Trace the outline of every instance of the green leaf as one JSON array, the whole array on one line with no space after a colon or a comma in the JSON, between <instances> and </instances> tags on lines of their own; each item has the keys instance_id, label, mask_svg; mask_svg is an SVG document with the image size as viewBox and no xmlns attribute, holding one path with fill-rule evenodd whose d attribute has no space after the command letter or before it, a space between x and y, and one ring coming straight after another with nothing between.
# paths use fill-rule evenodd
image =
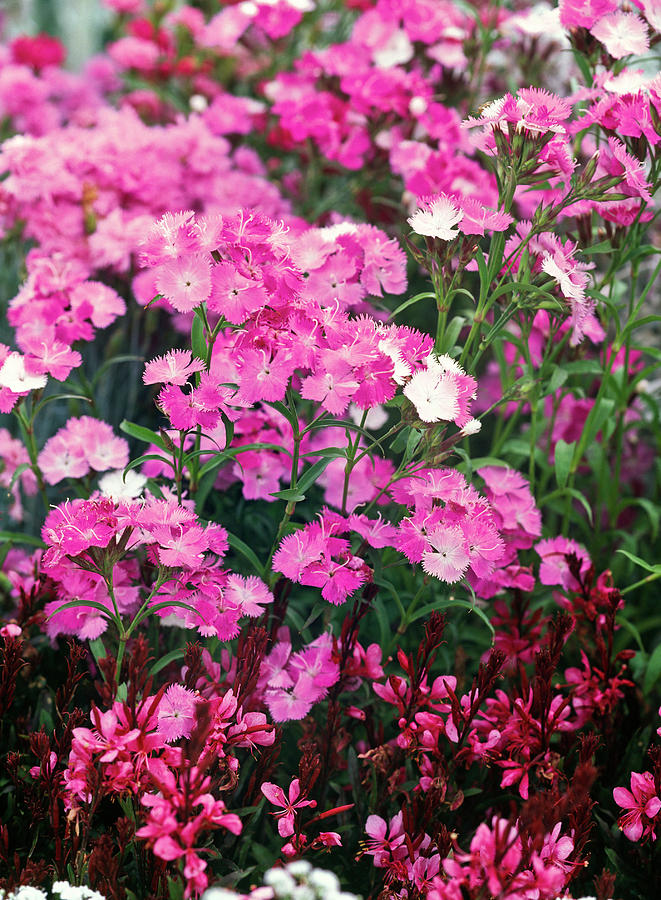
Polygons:
<instances>
[{"instance_id":1,"label":"green leaf","mask_svg":"<svg viewBox=\"0 0 661 900\"><path fill-rule=\"evenodd\" d=\"M576 441L569 443L560 438L556 445L554 462L556 479L557 483L560 488L564 488L567 483L576 445Z\"/></svg>"},{"instance_id":2,"label":"green leaf","mask_svg":"<svg viewBox=\"0 0 661 900\"><path fill-rule=\"evenodd\" d=\"M557 366L554 370L546 386L544 395L553 394L564 384L567 379L569 374L564 366Z\"/></svg>"},{"instance_id":3,"label":"green leaf","mask_svg":"<svg viewBox=\"0 0 661 900\"><path fill-rule=\"evenodd\" d=\"M284 500L288 502L300 502L305 500L306 495L300 492L298 488L290 488L270 493L269 496Z\"/></svg>"},{"instance_id":4,"label":"green leaf","mask_svg":"<svg viewBox=\"0 0 661 900\"><path fill-rule=\"evenodd\" d=\"M645 674L643 689L645 694L649 694L656 685L661 675L661 643L654 650L650 656Z\"/></svg>"},{"instance_id":5,"label":"green leaf","mask_svg":"<svg viewBox=\"0 0 661 900\"><path fill-rule=\"evenodd\" d=\"M125 478L127 472L141 465L145 462L151 460L157 460L167 465L175 471L175 466L172 459L168 459L157 454L144 454L129 463L125 468L123 473Z\"/></svg>"},{"instance_id":6,"label":"green leaf","mask_svg":"<svg viewBox=\"0 0 661 900\"><path fill-rule=\"evenodd\" d=\"M89 649L98 665L100 659L107 657L107 652L105 646L101 637L97 637L89 642Z\"/></svg>"},{"instance_id":7,"label":"green leaf","mask_svg":"<svg viewBox=\"0 0 661 900\"><path fill-rule=\"evenodd\" d=\"M68 601L49 614L48 620L58 613L67 609L84 607L97 609L102 615L106 619L117 624L118 621L114 614L109 611L107 607L96 601L79 599L77 600Z\"/></svg>"},{"instance_id":8,"label":"green leaf","mask_svg":"<svg viewBox=\"0 0 661 900\"><path fill-rule=\"evenodd\" d=\"M442 345L438 348L441 353L449 351L456 343L462 329L466 323L466 318L461 316L454 316L447 326L444 335Z\"/></svg>"},{"instance_id":9,"label":"green leaf","mask_svg":"<svg viewBox=\"0 0 661 900\"><path fill-rule=\"evenodd\" d=\"M403 458L403 462L407 462L411 460L423 436L421 432L415 429L412 429L407 439L406 446Z\"/></svg>"},{"instance_id":10,"label":"green leaf","mask_svg":"<svg viewBox=\"0 0 661 900\"><path fill-rule=\"evenodd\" d=\"M152 430L138 424L123 420L120 424L119 428L125 433L134 438L149 444L153 444L163 450L167 450L166 445L161 436Z\"/></svg>"},{"instance_id":11,"label":"green leaf","mask_svg":"<svg viewBox=\"0 0 661 900\"><path fill-rule=\"evenodd\" d=\"M42 400L37 406L34 411L33 418L47 405L52 402L59 400L64 400L68 399L75 400L80 400L90 404L92 401L89 397L77 394L70 394L58 394L50 396Z\"/></svg>"},{"instance_id":12,"label":"green leaf","mask_svg":"<svg viewBox=\"0 0 661 900\"><path fill-rule=\"evenodd\" d=\"M14 471L12 477L10 481L9 488L11 490L19 479L21 474L25 471L31 468L31 463L21 463Z\"/></svg>"},{"instance_id":13,"label":"green leaf","mask_svg":"<svg viewBox=\"0 0 661 900\"><path fill-rule=\"evenodd\" d=\"M249 561L260 578L264 579L265 573L265 567L259 560L254 551L242 540L231 532L227 532L228 542L231 548L245 557Z\"/></svg>"},{"instance_id":14,"label":"green leaf","mask_svg":"<svg viewBox=\"0 0 661 900\"><path fill-rule=\"evenodd\" d=\"M618 549L616 552L620 553L645 570L651 573L657 574L661 573L661 564L651 565L639 557L623 549Z\"/></svg>"},{"instance_id":15,"label":"green leaf","mask_svg":"<svg viewBox=\"0 0 661 900\"><path fill-rule=\"evenodd\" d=\"M103 363L92 379L92 387L95 387L108 369L112 366L127 362L144 362L144 357L141 356L125 354L116 356Z\"/></svg>"},{"instance_id":16,"label":"green leaf","mask_svg":"<svg viewBox=\"0 0 661 900\"><path fill-rule=\"evenodd\" d=\"M168 653L153 664L148 673L153 676L168 666L171 662L184 657L185 653L184 648L176 648L176 649Z\"/></svg>"},{"instance_id":17,"label":"green leaf","mask_svg":"<svg viewBox=\"0 0 661 900\"><path fill-rule=\"evenodd\" d=\"M641 507L647 513L651 526L651 534L652 540L656 540L659 532L660 518L660 511L657 505L651 501L645 498L635 498L625 503L623 508L636 505Z\"/></svg>"},{"instance_id":18,"label":"green leaf","mask_svg":"<svg viewBox=\"0 0 661 900\"><path fill-rule=\"evenodd\" d=\"M600 363L596 360L583 359L565 363L563 365L564 370L570 374L582 374L603 375L603 369Z\"/></svg>"},{"instance_id":19,"label":"green leaf","mask_svg":"<svg viewBox=\"0 0 661 900\"><path fill-rule=\"evenodd\" d=\"M435 294L432 292L423 292L405 301L401 304L390 314L389 318L393 319L402 312L420 301L424 299L435 299Z\"/></svg>"},{"instance_id":20,"label":"green leaf","mask_svg":"<svg viewBox=\"0 0 661 900\"><path fill-rule=\"evenodd\" d=\"M305 470L302 476L297 483L296 489L302 492L304 492L312 486L327 467L337 457L324 457Z\"/></svg>"},{"instance_id":21,"label":"green leaf","mask_svg":"<svg viewBox=\"0 0 661 900\"><path fill-rule=\"evenodd\" d=\"M42 540L37 537L27 534L3 530L4 531L0 531L0 541L3 541L29 545L41 548L46 548L46 544Z\"/></svg>"},{"instance_id":22,"label":"green leaf","mask_svg":"<svg viewBox=\"0 0 661 900\"><path fill-rule=\"evenodd\" d=\"M202 311L198 308L195 311L191 329L191 344L193 356L206 361L207 349L207 345L204 334L205 330Z\"/></svg>"},{"instance_id":23,"label":"green leaf","mask_svg":"<svg viewBox=\"0 0 661 900\"><path fill-rule=\"evenodd\" d=\"M346 457L346 448L330 447L305 452L305 458L312 456L329 457L333 459L341 457Z\"/></svg>"}]
</instances>

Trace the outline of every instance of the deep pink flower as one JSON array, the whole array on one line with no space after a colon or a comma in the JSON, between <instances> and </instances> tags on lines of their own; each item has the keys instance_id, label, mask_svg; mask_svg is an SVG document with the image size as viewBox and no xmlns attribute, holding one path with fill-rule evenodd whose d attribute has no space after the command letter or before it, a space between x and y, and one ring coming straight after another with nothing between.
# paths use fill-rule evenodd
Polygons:
<instances>
[{"instance_id":1,"label":"deep pink flower","mask_svg":"<svg viewBox=\"0 0 661 900\"><path fill-rule=\"evenodd\" d=\"M631 791L621 787L616 787L613 791L613 796L615 803L629 811L619 818L619 826L630 841L638 841L650 835L654 842L656 838L655 827L656 819L661 808L661 800L657 794L653 775L648 771L641 773L631 772Z\"/></svg>"},{"instance_id":2,"label":"deep pink flower","mask_svg":"<svg viewBox=\"0 0 661 900\"><path fill-rule=\"evenodd\" d=\"M300 780L296 778L292 780L288 792L288 796L285 796L283 789L272 783L266 782L261 785L261 790L264 796L273 804L282 807L282 812L273 813L278 819L278 831L281 837L287 837L294 834L295 829L294 825L296 814L296 810L305 807L316 808L316 801L312 800L298 799L300 795Z\"/></svg>"}]
</instances>

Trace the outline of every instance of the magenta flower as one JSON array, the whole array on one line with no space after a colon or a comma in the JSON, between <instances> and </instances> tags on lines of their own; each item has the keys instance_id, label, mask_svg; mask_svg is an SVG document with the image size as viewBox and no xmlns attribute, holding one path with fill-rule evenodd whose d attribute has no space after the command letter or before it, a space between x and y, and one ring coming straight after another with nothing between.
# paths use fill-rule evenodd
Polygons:
<instances>
[{"instance_id":1,"label":"magenta flower","mask_svg":"<svg viewBox=\"0 0 661 900\"><path fill-rule=\"evenodd\" d=\"M296 778L291 781L287 798L282 788L270 782L262 783L261 790L264 796L274 805L282 807L282 811L273 813L278 819L278 831L281 837L287 837L294 834L294 822L296 814L296 809L308 806L313 808L317 805L315 800L299 800L300 792L300 780Z\"/></svg>"},{"instance_id":2,"label":"magenta flower","mask_svg":"<svg viewBox=\"0 0 661 900\"><path fill-rule=\"evenodd\" d=\"M652 774L648 772L639 773L631 772L631 791L621 787L616 787L613 791L614 800L621 807L629 811L620 817L618 825L630 841L637 841L651 835L653 841L656 840L655 827L655 819L661 809L661 800L657 794Z\"/></svg>"}]
</instances>

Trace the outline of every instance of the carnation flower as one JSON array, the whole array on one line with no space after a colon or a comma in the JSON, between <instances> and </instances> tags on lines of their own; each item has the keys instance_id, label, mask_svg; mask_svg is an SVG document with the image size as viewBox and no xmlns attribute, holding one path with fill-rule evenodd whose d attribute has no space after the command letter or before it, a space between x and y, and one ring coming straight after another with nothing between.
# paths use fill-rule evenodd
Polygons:
<instances>
[{"instance_id":1,"label":"carnation flower","mask_svg":"<svg viewBox=\"0 0 661 900\"><path fill-rule=\"evenodd\" d=\"M421 207L407 220L412 229L419 235L436 238L446 241L451 241L460 234L456 227L462 218L463 213L451 199L444 194L434 198L427 198L421 201Z\"/></svg>"}]
</instances>

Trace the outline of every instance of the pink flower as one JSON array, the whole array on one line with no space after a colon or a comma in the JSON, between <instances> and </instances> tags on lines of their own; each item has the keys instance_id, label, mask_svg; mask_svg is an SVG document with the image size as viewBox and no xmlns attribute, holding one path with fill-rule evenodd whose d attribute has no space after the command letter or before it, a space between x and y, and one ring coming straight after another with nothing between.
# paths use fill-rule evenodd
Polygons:
<instances>
[{"instance_id":1,"label":"pink flower","mask_svg":"<svg viewBox=\"0 0 661 900\"><path fill-rule=\"evenodd\" d=\"M295 830L294 825L297 809L308 806L312 808L316 807L316 800L299 800L300 792L300 780L296 778L291 781L287 798L282 788L270 782L262 783L261 790L264 796L274 805L282 807L282 812L273 813L278 819L278 831L281 837L287 837L293 834Z\"/></svg>"},{"instance_id":2,"label":"pink flower","mask_svg":"<svg viewBox=\"0 0 661 900\"><path fill-rule=\"evenodd\" d=\"M158 732L166 742L171 742L183 737L190 737L195 721L195 707L198 701L197 695L192 691L188 690L180 684L175 683L168 688L162 698L158 708Z\"/></svg>"},{"instance_id":3,"label":"pink flower","mask_svg":"<svg viewBox=\"0 0 661 900\"><path fill-rule=\"evenodd\" d=\"M366 819L365 830L369 838L362 843L366 854L374 857L374 866L379 867L384 867L393 859L403 859L407 854L405 843L406 837L402 823L403 817L401 811L391 819L389 827L384 819L377 815L371 815Z\"/></svg>"},{"instance_id":4,"label":"pink flower","mask_svg":"<svg viewBox=\"0 0 661 900\"><path fill-rule=\"evenodd\" d=\"M454 583L460 580L465 573L470 560L467 548L467 541L461 528L457 526L440 526L432 531L428 536L428 541L433 549L423 552L422 563L424 571L448 583Z\"/></svg>"},{"instance_id":5,"label":"pink flower","mask_svg":"<svg viewBox=\"0 0 661 900\"><path fill-rule=\"evenodd\" d=\"M204 529L198 525L191 525L186 528L181 525L175 525L171 527L166 525L158 525L149 530L158 544L158 556L161 563L167 566L182 566L188 568L194 568L202 561L204 553L208 548L208 541Z\"/></svg>"},{"instance_id":6,"label":"pink flower","mask_svg":"<svg viewBox=\"0 0 661 900\"><path fill-rule=\"evenodd\" d=\"M566 590L577 590L578 586L575 578L570 571L566 556L573 555L578 559L581 575L589 569L591 563L586 550L579 544L573 540L559 536L555 538L543 540L537 543L535 550L542 560L539 572L539 579L542 584L549 585L560 585Z\"/></svg>"},{"instance_id":7,"label":"pink flower","mask_svg":"<svg viewBox=\"0 0 661 900\"><path fill-rule=\"evenodd\" d=\"M591 33L604 45L611 56L616 59L620 59L631 54L641 55L646 52L649 47L649 42L647 26L643 19L632 13L616 11L599 19L590 29Z\"/></svg>"},{"instance_id":8,"label":"pink flower","mask_svg":"<svg viewBox=\"0 0 661 900\"><path fill-rule=\"evenodd\" d=\"M159 290L178 312L189 312L208 299L211 289L211 271L210 264L205 254L194 254L162 264L156 276L156 285Z\"/></svg>"},{"instance_id":9,"label":"pink flower","mask_svg":"<svg viewBox=\"0 0 661 900\"><path fill-rule=\"evenodd\" d=\"M653 775L649 772L638 773L631 772L631 791L621 787L616 787L613 791L614 800L621 807L629 811L620 817L618 825L630 841L638 841L647 836L651 836L653 841L656 840L655 827L655 820L661 808L661 800L657 794Z\"/></svg>"},{"instance_id":10,"label":"pink flower","mask_svg":"<svg viewBox=\"0 0 661 900\"><path fill-rule=\"evenodd\" d=\"M166 383L173 385L184 385L192 373L204 371L205 365L201 359L192 359L192 353L187 350L171 350L164 355L157 357L146 364L143 379L144 384Z\"/></svg>"}]
</instances>

